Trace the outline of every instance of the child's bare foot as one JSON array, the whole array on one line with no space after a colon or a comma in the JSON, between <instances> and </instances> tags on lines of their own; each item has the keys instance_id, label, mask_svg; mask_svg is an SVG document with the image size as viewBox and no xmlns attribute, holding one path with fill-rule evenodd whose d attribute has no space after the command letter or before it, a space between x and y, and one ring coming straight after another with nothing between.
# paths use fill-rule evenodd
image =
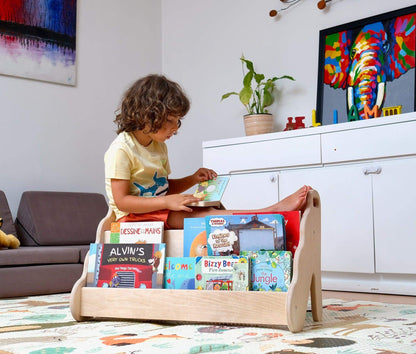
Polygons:
<instances>
[{"instance_id":1,"label":"child's bare foot","mask_svg":"<svg viewBox=\"0 0 416 354\"><path fill-rule=\"evenodd\" d=\"M267 208L271 211L284 211L303 210L305 205L308 192L312 187L305 185L298 190L292 194L283 199L279 202Z\"/></svg>"}]
</instances>

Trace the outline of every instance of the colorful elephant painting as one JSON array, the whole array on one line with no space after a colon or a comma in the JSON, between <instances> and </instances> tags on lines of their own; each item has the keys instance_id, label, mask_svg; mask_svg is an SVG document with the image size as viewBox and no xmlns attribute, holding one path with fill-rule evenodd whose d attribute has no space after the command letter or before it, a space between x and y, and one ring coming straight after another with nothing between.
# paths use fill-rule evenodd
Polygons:
<instances>
[{"instance_id":1,"label":"colorful elephant painting","mask_svg":"<svg viewBox=\"0 0 416 354\"><path fill-rule=\"evenodd\" d=\"M415 66L415 56L416 12L383 21L375 22L353 29L330 34L325 37L323 83L335 89L342 89L346 91L346 108L348 116L353 112L361 119L365 119L365 109L372 112L376 105L381 110L387 94L387 84L403 75Z\"/></svg>"}]
</instances>

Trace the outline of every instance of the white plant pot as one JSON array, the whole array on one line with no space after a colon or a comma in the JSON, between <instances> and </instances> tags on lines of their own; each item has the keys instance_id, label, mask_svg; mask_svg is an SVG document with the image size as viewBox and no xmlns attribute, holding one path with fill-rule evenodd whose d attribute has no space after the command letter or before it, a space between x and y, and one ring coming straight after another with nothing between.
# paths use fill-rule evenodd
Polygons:
<instances>
[{"instance_id":1,"label":"white plant pot","mask_svg":"<svg viewBox=\"0 0 416 354\"><path fill-rule=\"evenodd\" d=\"M250 115L244 115L244 123L246 136L253 135L269 133L273 132L273 123L274 123L272 114L254 114Z\"/></svg>"}]
</instances>

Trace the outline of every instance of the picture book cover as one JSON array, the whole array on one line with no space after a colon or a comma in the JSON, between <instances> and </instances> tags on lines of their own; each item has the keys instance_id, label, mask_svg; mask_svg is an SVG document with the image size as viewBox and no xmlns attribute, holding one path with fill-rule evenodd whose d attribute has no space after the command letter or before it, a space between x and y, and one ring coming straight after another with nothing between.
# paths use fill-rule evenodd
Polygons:
<instances>
[{"instance_id":1,"label":"picture book cover","mask_svg":"<svg viewBox=\"0 0 416 354\"><path fill-rule=\"evenodd\" d=\"M162 243L163 241L164 223L161 221L153 221L149 222L120 222L122 223L114 222L111 224L110 243Z\"/></svg>"},{"instance_id":2,"label":"picture book cover","mask_svg":"<svg viewBox=\"0 0 416 354\"><path fill-rule=\"evenodd\" d=\"M164 283L163 287L166 289L195 289L195 257L166 257L165 261L164 278Z\"/></svg>"},{"instance_id":3,"label":"picture book cover","mask_svg":"<svg viewBox=\"0 0 416 354\"><path fill-rule=\"evenodd\" d=\"M112 222L110 228L110 236L108 244L109 243L119 243L120 239L120 223L118 222ZM107 243L106 241L105 243Z\"/></svg>"},{"instance_id":4,"label":"picture book cover","mask_svg":"<svg viewBox=\"0 0 416 354\"><path fill-rule=\"evenodd\" d=\"M207 256L207 241L205 223L205 217L201 218L184 218L183 247L183 256L188 257Z\"/></svg>"},{"instance_id":5,"label":"picture book cover","mask_svg":"<svg viewBox=\"0 0 416 354\"><path fill-rule=\"evenodd\" d=\"M89 287L93 287L97 285L98 277L98 265L101 261L100 256L101 258L101 244L93 243L91 243L88 255L87 278L87 282L86 286Z\"/></svg>"},{"instance_id":6,"label":"picture book cover","mask_svg":"<svg viewBox=\"0 0 416 354\"><path fill-rule=\"evenodd\" d=\"M165 244L155 244L148 243L144 244L96 244L96 264L93 284L98 287L142 288L162 288L165 257Z\"/></svg>"},{"instance_id":7,"label":"picture book cover","mask_svg":"<svg viewBox=\"0 0 416 354\"><path fill-rule=\"evenodd\" d=\"M251 290L256 291L268 291L287 292L290 285L292 273L292 255L290 251L274 251L263 250L255 252L248 252L244 251L241 253L250 259L251 269Z\"/></svg>"},{"instance_id":8,"label":"picture book cover","mask_svg":"<svg viewBox=\"0 0 416 354\"><path fill-rule=\"evenodd\" d=\"M282 212L275 213L283 216L285 221L286 247L285 250L291 251L294 258L294 256L299 243L300 233L300 229L301 211L282 211ZM257 213L260 214L275 214L273 213ZM235 215L239 215L237 212Z\"/></svg>"},{"instance_id":9,"label":"picture book cover","mask_svg":"<svg viewBox=\"0 0 416 354\"><path fill-rule=\"evenodd\" d=\"M194 197L203 198L203 200L195 203L191 203L190 206L198 206L205 207L209 206L220 207L222 206L221 201L222 196L229 181L230 176L218 176L214 179L210 180L199 183L194 193Z\"/></svg>"},{"instance_id":10,"label":"picture book cover","mask_svg":"<svg viewBox=\"0 0 416 354\"><path fill-rule=\"evenodd\" d=\"M218 290L241 291L248 291L250 284L250 268L248 259L244 256L235 256L217 257L205 256L196 258L195 275L195 288L199 290Z\"/></svg>"},{"instance_id":11,"label":"picture book cover","mask_svg":"<svg viewBox=\"0 0 416 354\"><path fill-rule=\"evenodd\" d=\"M209 256L215 256L240 255L240 251L255 251L263 249L272 250L285 250L286 246L284 220L283 216L278 214L241 214L238 215L206 216L207 250Z\"/></svg>"},{"instance_id":12,"label":"picture book cover","mask_svg":"<svg viewBox=\"0 0 416 354\"><path fill-rule=\"evenodd\" d=\"M283 216L285 221L286 242L286 246L285 250L292 252L292 259L294 256L299 243L300 235L300 231L301 211L285 211L278 213Z\"/></svg>"}]
</instances>

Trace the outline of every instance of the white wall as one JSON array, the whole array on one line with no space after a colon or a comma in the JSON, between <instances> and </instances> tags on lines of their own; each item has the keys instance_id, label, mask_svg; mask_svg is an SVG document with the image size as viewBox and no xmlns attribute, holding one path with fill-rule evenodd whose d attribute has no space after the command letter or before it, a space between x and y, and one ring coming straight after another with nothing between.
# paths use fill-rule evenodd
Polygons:
<instances>
[{"instance_id":1,"label":"white wall","mask_svg":"<svg viewBox=\"0 0 416 354\"><path fill-rule=\"evenodd\" d=\"M279 19L270 18L268 14L271 9L278 9L286 6L278 0L226 0L195 1L185 0L167 0L162 2L163 71L171 78L180 82L192 99L192 109L184 121L179 135L169 142L171 166L174 174L181 175L191 173L202 164L202 141L241 136L245 135L241 116L246 112L236 96L220 102L221 94L231 91L240 91L242 83L242 73L239 59L242 53L249 59L254 61L257 70L271 76L292 75L297 81L282 80L278 82L278 102L269 111L275 115L276 132L283 130L289 116L306 116L306 124L311 125L311 113L316 105L317 71L318 62L319 30L355 20L416 4L414 0L332 0L323 12L316 7L318 0L304 0L283 12ZM285 152L276 150L277 155Z\"/></svg>"},{"instance_id":2,"label":"white wall","mask_svg":"<svg viewBox=\"0 0 416 354\"><path fill-rule=\"evenodd\" d=\"M77 37L77 85L73 87L0 75L0 99L1 115L0 119L1 147L0 189L5 192L15 218L21 194L26 190L49 190L95 192L104 193L103 153L115 136L114 114L123 92L131 82L148 73L161 71L161 1L133 0L114 1L110 0L78 0Z\"/></svg>"},{"instance_id":3,"label":"white wall","mask_svg":"<svg viewBox=\"0 0 416 354\"><path fill-rule=\"evenodd\" d=\"M315 108L319 30L328 27L414 4L414 0L333 0L327 11L318 11L315 0L304 0L283 13L278 21L269 17L269 11L284 6L279 0L220 0L200 1L184 0L78 0L77 57L77 86L71 87L0 75L0 103L1 161L0 188L7 194L14 217L22 191L29 190L89 191L104 193L103 153L115 136L114 113L123 91L137 78L152 72L162 72L182 85L192 99L192 107L178 135L169 141L170 157L174 177L191 173L202 165L202 141L245 135L241 117L244 112L236 96L220 103L221 94L241 88L241 69L239 58L242 52L253 61L259 71L272 75L290 74L296 78L297 82L279 81L279 102L270 111L276 115L276 129L281 131L288 116L306 115L310 124L310 111Z\"/></svg>"}]
</instances>

